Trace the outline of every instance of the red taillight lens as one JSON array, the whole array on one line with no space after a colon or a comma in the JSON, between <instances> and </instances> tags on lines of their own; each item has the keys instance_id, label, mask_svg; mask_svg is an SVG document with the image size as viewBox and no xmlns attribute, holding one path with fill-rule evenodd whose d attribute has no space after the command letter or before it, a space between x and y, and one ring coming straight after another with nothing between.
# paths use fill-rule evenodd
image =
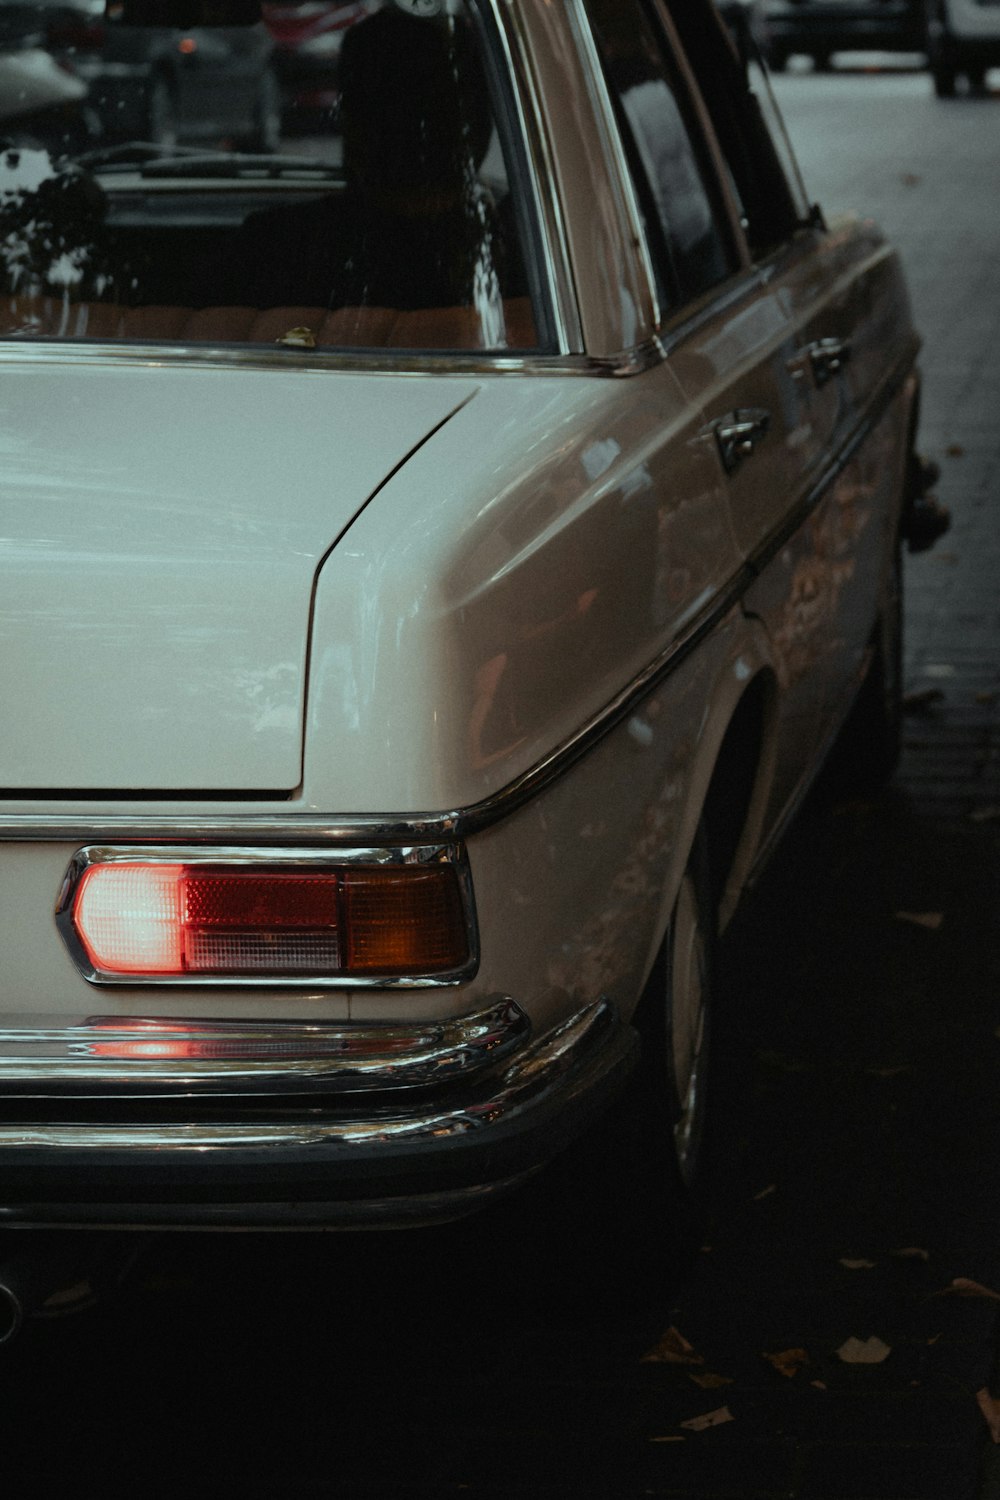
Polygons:
<instances>
[{"instance_id":1,"label":"red taillight lens","mask_svg":"<svg viewBox=\"0 0 1000 1500\"><path fill-rule=\"evenodd\" d=\"M431 976L462 969L469 961L468 934L459 886L453 866L348 866L321 869L255 868L136 861L93 864L86 869L76 889L71 908L72 926L97 976L176 977L265 977L270 978Z\"/></svg>"}]
</instances>

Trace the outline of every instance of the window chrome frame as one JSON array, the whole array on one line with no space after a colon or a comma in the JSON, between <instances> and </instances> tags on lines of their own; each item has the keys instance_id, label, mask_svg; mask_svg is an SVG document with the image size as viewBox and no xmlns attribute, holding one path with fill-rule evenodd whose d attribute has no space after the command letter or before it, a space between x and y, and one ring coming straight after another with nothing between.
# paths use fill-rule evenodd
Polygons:
<instances>
[{"instance_id":1,"label":"window chrome frame","mask_svg":"<svg viewBox=\"0 0 1000 1500\"><path fill-rule=\"evenodd\" d=\"M480 0L480 13L491 18L493 35L499 43L508 87L507 98L513 106L519 139L514 145L516 160L510 164L512 180L526 167L524 184L530 195L537 233L532 237L542 259L537 271L548 292L547 312L551 317L558 356L584 352L584 343L565 220L556 185L556 176L525 30L516 8L497 0Z\"/></svg>"}]
</instances>

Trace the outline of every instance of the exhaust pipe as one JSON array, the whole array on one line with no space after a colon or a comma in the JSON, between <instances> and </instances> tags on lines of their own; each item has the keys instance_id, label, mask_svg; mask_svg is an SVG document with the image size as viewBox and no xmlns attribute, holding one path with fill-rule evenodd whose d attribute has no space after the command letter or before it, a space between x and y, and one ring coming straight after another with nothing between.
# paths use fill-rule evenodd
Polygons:
<instances>
[{"instance_id":1,"label":"exhaust pipe","mask_svg":"<svg viewBox=\"0 0 1000 1500\"><path fill-rule=\"evenodd\" d=\"M57 1318L83 1311L95 1305L104 1292L122 1283L138 1255L142 1237L88 1233L19 1230L6 1233L0 1240L0 1346L14 1339L28 1317Z\"/></svg>"}]
</instances>

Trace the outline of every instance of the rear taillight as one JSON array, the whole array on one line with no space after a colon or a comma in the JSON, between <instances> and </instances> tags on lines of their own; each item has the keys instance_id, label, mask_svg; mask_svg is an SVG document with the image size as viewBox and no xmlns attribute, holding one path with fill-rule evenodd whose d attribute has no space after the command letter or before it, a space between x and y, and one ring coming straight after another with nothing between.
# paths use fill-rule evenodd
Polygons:
<instances>
[{"instance_id":1,"label":"rear taillight","mask_svg":"<svg viewBox=\"0 0 1000 1500\"><path fill-rule=\"evenodd\" d=\"M469 970L472 960L469 918L460 870L454 861L363 863L252 856L246 864L205 858L128 857L119 851L101 851L95 860L85 850L67 882L60 919L71 946L89 977L100 980L339 980L343 982L453 977Z\"/></svg>"}]
</instances>

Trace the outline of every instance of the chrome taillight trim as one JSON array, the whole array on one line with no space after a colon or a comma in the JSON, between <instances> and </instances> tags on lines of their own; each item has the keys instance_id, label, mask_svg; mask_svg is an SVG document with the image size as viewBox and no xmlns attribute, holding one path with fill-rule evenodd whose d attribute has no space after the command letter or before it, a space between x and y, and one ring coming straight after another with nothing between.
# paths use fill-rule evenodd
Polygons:
<instances>
[{"instance_id":1,"label":"chrome taillight trim","mask_svg":"<svg viewBox=\"0 0 1000 1500\"><path fill-rule=\"evenodd\" d=\"M89 845L76 850L64 877L56 907L56 925L78 970L92 984L101 986L308 990L452 987L473 978L479 966L479 939L471 877L464 845L457 843L383 847L324 848L308 847L255 847L222 845ZM463 966L443 973L401 976L342 974L325 976L316 974L279 976L188 974L173 976L111 973L95 969L79 938L73 920L73 903L82 878L93 865L135 863L151 864L181 864L193 866L264 867L329 871L349 865L377 867L411 865L447 864L454 869L461 899L468 957Z\"/></svg>"},{"instance_id":2,"label":"chrome taillight trim","mask_svg":"<svg viewBox=\"0 0 1000 1500\"><path fill-rule=\"evenodd\" d=\"M117 1094L161 1097L180 1090L186 1095L353 1094L439 1087L502 1063L531 1040L531 1022L512 1000L501 995L471 1015L434 1021L405 1022L233 1022L185 1018L91 1017L77 1026L0 1029L0 1086L7 1097L51 1098ZM108 1056L116 1048L188 1046L231 1052L216 1057Z\"/></svg>"}]
</instances>

